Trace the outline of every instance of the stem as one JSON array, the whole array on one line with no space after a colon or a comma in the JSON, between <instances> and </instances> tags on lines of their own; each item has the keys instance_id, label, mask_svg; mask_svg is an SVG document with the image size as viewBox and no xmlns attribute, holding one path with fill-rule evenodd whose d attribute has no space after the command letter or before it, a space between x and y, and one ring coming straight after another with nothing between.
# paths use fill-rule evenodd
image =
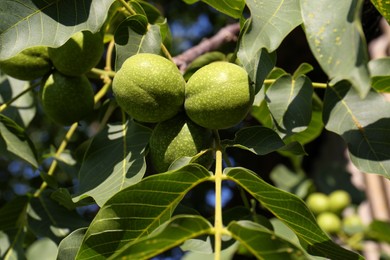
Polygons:
<instances>
[{"instance_id":1,"label":"stem","mask_svg":"<svg viewBox=\"0 0 390 260\"><path fill-rule=\"evenodd\" d=\"M327 88L328 84L327 86L327 83L312 82L312 86L315 88ZM268 79L264 80L263 84L272 84L277 80L275 79Z\"/></svg>"},{"instance_id":2,"label":"stem","mask_svg":"<svg viewBox=\"0 0 390 260\"><path fill-rule=\"evenodd\" d=\"M215 252L214 259L219 260L221 259L222 239L222 235L224 232L222 216L222 181L223 177L222 170L222 148L220 144L219 134L215 129L214 134L216 137L216 155L215 178L215 219L214 226L215 234L214 232L215 242L214 248Z\"/></svg>"},{"instance_id":3,"label":"stem","mask_svg":"<svg viewBox=\"0 0 390 260\"><path fill-rule=\"evenodd\" d=\"M173 62L174 62L174 61L170 53L166 47L162 42L161 44L161 48L163 52L166 57L167 58Z\"/></svg>"},{"instance_id":4,"label":"stem","mask_svg":"<svg viewBox=\"0 0 390 260\"><path fill-rule=\"evenodd\" d=\"M24 90L22 91L17 95L0 106L0 112L4 111L7 108L14 102L19 98L36 87L41 83L39 82L33 84Z\"/></svg>"},{"instance_id":5,"label":"stem","mask_svg":"<svg viewBox=\"0 0 390 260\"><path fill-rule=\"evenodd\" d=\"M131 15L135 15L136 13L128 3L124 0L116 0L121 3L124 7Z\"/></svg>"},{"instance_id":6,"label":"stem","mask_svg":"<svg viewBox=\"0 0 390 260\"><path fill-rule=\"evenodd\" d=\"M77 129L78 123L76 122L77 123L73 123L65 136L65 137L61 143L55 154L55 157L49 168L48 173L49 176L52 176L54 173L58 163L57 159L65 149L76 129ZM48 183L44 182L40 185L42 186L35 192L34 197L39 197L39 196L47 186L47 184Z\"/></svg>"},{"instance_id":7,"label":"stem","mask_svg":"<svg viewBox=\"0 0 390 260\"><path fill-rule=\"evenodd\" d=\"M108 82L104 84L102 88L98 91L99 92L95 94L94 99L94 103L96 104L103 96L104 98L104 96L110 88L111 86L112 81L110 79Z\"/></svg>"},{"instance_id":8,"label":"stem","mask_svg":"<svg viewBox=\"0 0 390 260\"><path fill-rule=\"evenodd\" d=\"M105 70L108 71L112 72L112 67L111 63L113 51L114 51L115 41L113 40L111 40L109 44L108 44L106 57L106 61Z\"/></svg>"},{"instance_id":9,"label":"stem","mask_svg":"<svg viewBox=\"0 0 390 260\"><path fill-rule=\"evenodd\" d=\"M92 73L105 77L103 76L108 76L112 78L115 76L115 72L113 71L109 71L96 68L92 68L91 71Z\"/></svg>"}]
</instances>

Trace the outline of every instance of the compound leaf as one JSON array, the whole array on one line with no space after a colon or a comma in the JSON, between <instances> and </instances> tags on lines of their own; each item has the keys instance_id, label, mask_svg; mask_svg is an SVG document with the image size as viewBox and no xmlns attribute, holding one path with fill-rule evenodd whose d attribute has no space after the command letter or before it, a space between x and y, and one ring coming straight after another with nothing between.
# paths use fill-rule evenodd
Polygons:
<instances>
[{"instance_id":1,"label":"compound leaf","mask_svg":"<svg viewBox=\"0 0 390 260\"><path fill-rule=\"evenodd\" d=\"M155 256L183 243L189 239L195 238L202 235L211 234L213 227L207 220L200 216L190 215L179 215L174 217L166 223L164 223L158 231L154 232L149 236L134 243L130 243L124 246L108 259L134 259L145 260L150 259Z\"/></svg>"},{"instance_id":2,"label":"compound leaf","mask_svg":"<svg viewBox=\"0 0 390 260\"><path fill-rule=\"evenodd\" d=\"M341 247L332 241L318 225L313 215L302 200L296 196L292 194L279 189L267 183L251 171L243 168L226 168L224 173L228 179L233 181L238 184L270 211L293 230L303 243L308 253L333 259L364 259L359 255Z\"/></svg>"},{"instance_id":3,"label":"compound leaf","mask_svg":"<svg viewBox=\"0 0 390 260\"><path fill-rule=\"evenodd\" d=\"M198 184L211 178L211 173L201 166L196 164L190 164L175 171L168 172L151 176L144 179L140 182L117 193L111 198L103 206L89 227L87 231L78 253L76 259L83 259L91 257L107 258L124 246L150 234L151 232L170 219L174 210L186 193Z\"/></svg>"}]
</instances>

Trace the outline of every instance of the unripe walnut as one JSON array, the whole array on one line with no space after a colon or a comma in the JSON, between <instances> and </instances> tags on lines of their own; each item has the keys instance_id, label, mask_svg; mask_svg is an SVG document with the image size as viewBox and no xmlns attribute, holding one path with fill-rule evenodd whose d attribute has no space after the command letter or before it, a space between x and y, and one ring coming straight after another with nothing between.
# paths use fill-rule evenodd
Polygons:
<instances>
[{"instance_id":1,"label":"unripe walnut","mask_svg":"<svg viewBox=\"0 0 390 260\"><path fill-rule=\"evenodd\" d=\"M199 69L191 76L186 85L185 111L192 121L206 128L213 129L222 129L231 127L237 124L244 119L252 105L254 97L254 90L250 82L247 72L238 65L226 62L214 62Z\"/></svg>"},{"instance_id":2,"label":"unripe walnut","mask_svg":"<svg viewBox=\"0 0 390 260\"><path fill-rule=\"evenodd\" d=\"M175 64L167 59L155 54L143 53L132 56L126 60L116 74L113 81L113 89L117 102L122 109L136 120L143 122L154 123L164 121L176 115L182 108L184 101L184 96L185 80Z\"/></svg>"}]
</instances>

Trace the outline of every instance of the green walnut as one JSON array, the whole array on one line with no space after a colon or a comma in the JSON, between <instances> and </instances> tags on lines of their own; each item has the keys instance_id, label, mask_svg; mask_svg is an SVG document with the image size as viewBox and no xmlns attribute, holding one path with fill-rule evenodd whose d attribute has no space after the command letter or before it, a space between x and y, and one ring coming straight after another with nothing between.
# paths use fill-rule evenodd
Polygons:
<instances>
[{"instance_id":1,"label":"green walnut","mask_svg":"<svg viewBox=\"0 0 390 260\"><path fill-rule=\"evenodd\" d=\"M192 157L196 155L201 151L210 148L212 144L212 135L211 131L200 126L194 123L183 115L179 114L171 119L158 123L154 129L149 142L150 155L153 166L157 172L165 172L174 161L182 157ZM207 152L194 161L208 167L211 165L213 158L211 152Z\"/></svg>"},{"instance_id":2,"label":"green walnut","mask_svg":"<svg viewBox=\"0 0 390 260\"><path fill-rule=\"evenodd\" d=\"M185 80L175 64L167 59L155 54L143 53L132 56L126 60L116 74L113 81L113 92L120 107L127 113L135 119L142 122L154 123L164 121L176 115L182 108L184 102Z\"/></svg>"},{"instance_id":3,"label":"green walnut","mask_svg":"<svg viewBox=\"0 0 390 260\"><path fill-rule=\"evenodd\" d=\"M74 34L66 43L61 46L57 48L48 48L49 56L53 63L55 68L63 74L71 76L76 76L81 75L89 71L94 67L95 67L100 60L104 50L104 47L102 35L99 33L94 34L89 31L82 31Z\"/></svg>"},{"instance_id":4,"label":"green walnut","mask_svg":"<svg viewBox=\"0 0 390 260\"><path fill-rule=\"evenodd\" d=\"M324 194L319 192L314 192L316 193L312 193L307 197L306 202L307 205L310 210L316 215L328 211L329 207L329 200L328 196Z\"/></svg>"},{"instance_id":5,"label":"green walnut","mask_svg":"<svg viewBox=\"0 0 390 260\"><path fill-rule=\"evenodd\" d=\"M343 190L336 190L329 194L329 210L337 214L341 213L346 207L350 205L351 201L351 197L350 197L349 193Z\"/></svg>"},{"instance_id":6,"label":"green walnut","mask_svg":"<svg viewBox=\"0 0 390 260\"><path fill-rule=\"evenodd\" d=\"M335 214L331 212L322 212L324 213L320 213L317 217L317 222L321 229L330 234L333 234L338 232L341 231L342 227L342 223L340 218Z\"/></svg>"},{"instance_id":7,"label":"green walnut","mask_svg":"<svg viewBox=\"0 0 390 260\"><path fill-rule=\"evenodd\" d=\"M50 76L43 80L40 92L42 105L45 112L50 119L60 125L70 125L81 120L91 113L94 107L94 94L92 86L86 76L84 75L74 77L66 76L56 71L55 70Z\"/></svg>"},{"instance_id":8,"label":"green walnut","mask_svg":"<svg viewBox=\"0 0 390 260\"><path fill-rule=\"evenodd\" d=\"M48 48L44 46L36 46L24 50L18 54L6 60L0 61L0 70L4 72L10 76L22 80L31 80L39 78L44 76L49 73L52 69L52 63L49 57Z\"/></svg>"},{"instance_id":9,"label":"green walnut","mask_svg":"<svg viewBox=\"0 0 390 260\"><path fill-rule=\"evenodd\" d=\"M203 67L195 72L189 79L186 85L185 102L185 111L192 121L206 128L213 129L222 129L231 127L237 124L244 119L252 105L254 97L254 90L250 82L247 72L239 66L231 63L222 62L214 62Z\"/></svg>"}]
</instances>

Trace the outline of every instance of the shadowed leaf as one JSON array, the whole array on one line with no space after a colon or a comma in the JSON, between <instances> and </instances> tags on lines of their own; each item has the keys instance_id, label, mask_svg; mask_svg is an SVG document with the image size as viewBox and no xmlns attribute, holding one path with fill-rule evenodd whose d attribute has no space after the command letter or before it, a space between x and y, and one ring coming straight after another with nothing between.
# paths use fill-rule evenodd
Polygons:
<instances>
[{"instance_id":1,"label":"shadowed leaf","mask_svg":"<svg viewBox=\"0 0 390 260\"><path fill-rule=\"evenodd\" d=\"M363 102L350 83L343 81L327 89L324 102L323 120L327 129L340 135L345 141L348 146L349 154L354 165L363 172L380 174L390 179L390 105L381 94L371 91L367 95Z\"/></svg>"},{"instance_id":2,"label":"shadowed leaf","mask_svg":"<svg viewBox=\"0 0 390 260\"><path fill-rule=\"evenodd\" d=\"M138 182L142 179L146 169L145 160L145 147L147 146L151 132L151 130L136 123L130 121L124 124L115 124L109 125L96 136L94 138L90 144L80 169L79 175L80 183L78 196L74 198L76 202L88 196L93 197L97 203L101 206L114 194L120 190Z\"/></svg>"}]
</instances>

